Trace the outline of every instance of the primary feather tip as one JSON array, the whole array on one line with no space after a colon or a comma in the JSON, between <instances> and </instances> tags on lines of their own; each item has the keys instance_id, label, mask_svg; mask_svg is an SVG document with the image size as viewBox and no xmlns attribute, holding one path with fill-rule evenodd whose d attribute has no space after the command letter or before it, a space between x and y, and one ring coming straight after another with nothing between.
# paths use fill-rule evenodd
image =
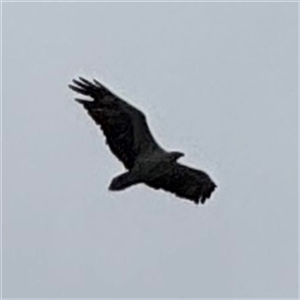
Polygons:
<instances>
[{"instance_id":1,"label":"primary feather tip","mask_svg":"<svg viewBox=\"0 0 300 300\"><path fill-rule=\"evenodd\" d=\"M212 193L213 193L217 186L214 182L210 181L212 182L205 184L202 190L202 192L201 196L197 199L196 204L199 204L199 199L201 203L201 204L205 204L206 200L210 198Z\"/></svg>"}]
</instances>

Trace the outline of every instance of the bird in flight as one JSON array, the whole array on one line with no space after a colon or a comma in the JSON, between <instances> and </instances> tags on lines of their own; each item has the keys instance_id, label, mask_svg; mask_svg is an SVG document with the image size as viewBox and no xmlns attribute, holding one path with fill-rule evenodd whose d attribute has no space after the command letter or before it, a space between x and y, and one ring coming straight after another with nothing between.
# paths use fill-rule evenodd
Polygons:
<instances>
[{"instance_id":1,"label":"bird in flight","mask_svg":"<svg viewBox=\"0 0 300 300\"><path fill-rule=\"evenodd\" d=\"M177 162L180 157L184 156L183 152L173 151L169 152L163 149L155 140L148 126L144 113L119 97L113 93L101 83L94 79L93 82L87 80L80 77L72 82L69 86L72 90L82 95L91 97L91 100L83 99L74 99L78 102L85 108L90 116L102 130L106 138L106 141L111 151L123 164L127 171L112 179L108 190L115 191L123 190L133 185L142 183L154 189L162 189L172 193L179 197L193 201L195 204L204 203L209 198L217 186L205 172L184 165Z\"/></svg>"}]
</instances>

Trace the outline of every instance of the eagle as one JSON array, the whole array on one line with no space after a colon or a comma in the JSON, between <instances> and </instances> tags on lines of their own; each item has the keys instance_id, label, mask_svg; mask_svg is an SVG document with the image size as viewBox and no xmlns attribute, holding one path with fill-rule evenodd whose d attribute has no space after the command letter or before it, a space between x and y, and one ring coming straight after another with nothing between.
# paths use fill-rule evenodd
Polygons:
<instances>
[{"instance_id":1,"label":"eagle","mask_svg":"<svg viewBox=\"0 0 300 300\"><path fill-rule=\"evenodd\" d=\"M106 138L106 141L111 151L123 164L126 169L125 172L113 178L109 186L109 190L114 191L120 191L134 185L143 183L149 187L156 189L161 189L173 193L178 197L192 201L196 204L202 203L203 204L209 199L216 186L213 180L203 171L195 169L177 162L180 157L184 156L183 152L173 151L169 152L165 150L157 143L150 130L144 113L121 98L112 92L100 82L95 79L90 81L81 77L74 79L69 86L70 89L82 95L90 97L89 99L74 99L84 107L89 115L102 130Z\"/></svg>"}]
</instances>

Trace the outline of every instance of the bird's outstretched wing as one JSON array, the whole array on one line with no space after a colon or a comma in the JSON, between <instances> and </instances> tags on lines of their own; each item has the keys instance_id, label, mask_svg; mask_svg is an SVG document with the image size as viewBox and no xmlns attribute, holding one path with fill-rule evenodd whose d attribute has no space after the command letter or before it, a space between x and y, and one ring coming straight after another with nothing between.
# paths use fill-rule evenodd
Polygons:
<instances>
[{"instance_id":1,"label":"bird's outstretched wing","mask_svg":"<svg viewBox=\"0 0 300 300\"><path fill-rule=\"evenodd\" d=\"M157 177L155 180L145 183L149 186L156 189L162 189L172 193L179 197L191 200L197 204L201 201L202 205L209 198L216 187L216 185L205 172L188 167L178 163L174 163L167 168L162 172L162 176Z\"/></svg>"},{"instance_id":2,"label":"bird's outstretched wing","mask_svg":"<svg viewBox=\"0 0 300 300\"><path fill-rule=\"evenodd\" d=\"M73 80L73 85L68 85L72 90L86 96L92 97L93 101L81 99L74 99L83 105L93 119L101 128L106 137L107 143L113 153L124 165L128 169L132 168L137 157L144 151L161 149L154 139L147 124L145 116L141 111L126 102L111 92L102 84L95 80L91 82L83 78L79 77L79 80Z\"/></svg>"}]
</instances>

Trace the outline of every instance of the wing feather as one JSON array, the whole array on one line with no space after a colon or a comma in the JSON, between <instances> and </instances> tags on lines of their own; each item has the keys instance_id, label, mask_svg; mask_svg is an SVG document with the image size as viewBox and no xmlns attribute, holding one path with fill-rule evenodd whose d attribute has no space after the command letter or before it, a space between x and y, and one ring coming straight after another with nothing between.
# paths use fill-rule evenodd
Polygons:
<instances>
[{"instance_id":1,"label":"wing feather","mask_svg":"<svg viewBox=\"0 0 300 300\"><path fill-rule=\"evenodd\" d=\"M95 79L91 82L79 76L79 80L73 80L73 84L68 86L74 91L80 94L91 97L92 101L81 99L74 99L78 102L82 104L96 124L100 126L106 138L107 143L113 153L124 165L128 169L132 168L137 157L151 148L153 150L161 149L154 139L147 124L145 116L141 111L126 102L114 94L103 85Z\"/></svg>"},{"instance_id":2,"label":"wing feather","mask_svg":"<svg viewBox=\"0 0 300 300\"><path fill-rule=\"evenodd\" d=\"M156 179L146 183L148 185L156 189L162 189L166 191L170 192L181 198L188 199L194 201L197 205L200 200L203 205L208 198L209 198L217 186L205 172L188 167L178 163L173 163L168 167L164 169L166 170L160 174Z\"/></svg>"}]
</instances>

